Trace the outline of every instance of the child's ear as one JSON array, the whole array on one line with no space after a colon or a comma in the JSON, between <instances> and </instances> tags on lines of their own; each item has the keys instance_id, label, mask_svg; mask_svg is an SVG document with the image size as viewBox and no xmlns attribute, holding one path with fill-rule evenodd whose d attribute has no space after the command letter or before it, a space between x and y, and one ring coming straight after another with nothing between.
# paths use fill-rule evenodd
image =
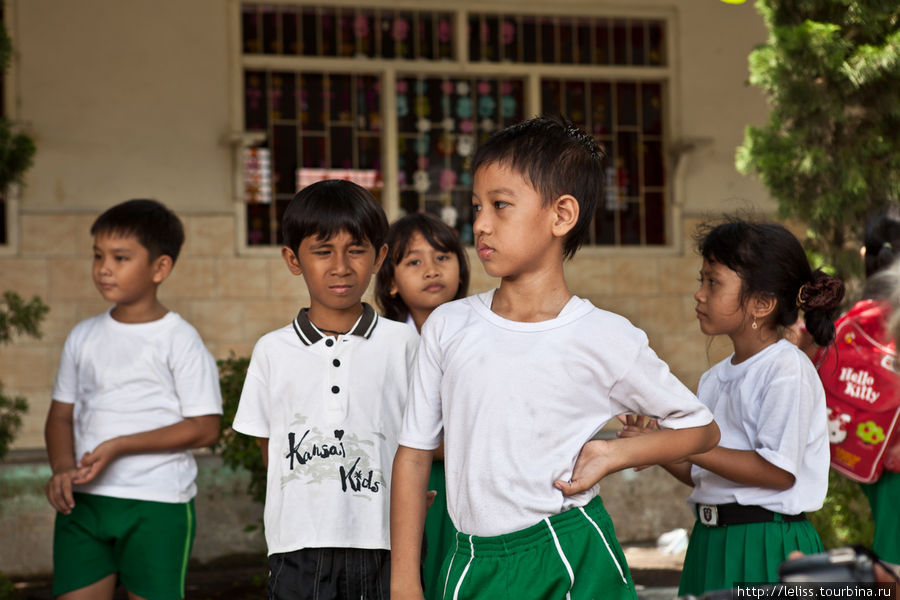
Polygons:
<instances>
[{"instance_id":1,"label":"child's ear","mask_svg":"<svg viewBox=\"0 0 900 600\"><path fill-rule=\"evenodd\" d=\"M568 193L559 197L553 202L552 207L554 219L553 226L553 234L558 237L565 237L576 224L580 213L580 207L576 198Z\"/></svg>"},{"instance_id":2,"label":"child's ear","mask_svg":"<svg viewBox=\"0 0 900 600\"><path fill-rule=\"evenodd\" d=\"M760 294L755 296L753 301L752 314L755 318L763 320L769 317L775 310L777 305L777 301L774 295L768 294Z\"/></svg>"},{"instance_id":3,"label":"child's ear","mask_svg":"<svg viewBox=\"0 0 900 600\"><path fill-rule=\"evenodd\" d=\"M388 244L383 244L377 251L374 266L373 272L377 272L380 268L384 261L387 255L388 249Z\"/></svg>"},{"instance_id":4,"label":"child's ear","mask_svg":"<svg viewBox=\"0 0 900 600\"><path fill-rule=\"evenodd\" d=\"M297 257L295 252L290 248L286 246L282 246L281 253L282 257L291 273L298 276L302 274L302 268Z\"/></svg>"},{"instance_id":5,"label":"child's ear","mask_svg":"<svg viewBox=\"0 0 900 600\"><path fill-rule=\"evenodd\" d=\"M153 274L152 279L154 283L158 284L164 281L170 274L174 264L174 262L170 255L161 255L154 260L151 267Z\"/></svg>"}]
</instances>

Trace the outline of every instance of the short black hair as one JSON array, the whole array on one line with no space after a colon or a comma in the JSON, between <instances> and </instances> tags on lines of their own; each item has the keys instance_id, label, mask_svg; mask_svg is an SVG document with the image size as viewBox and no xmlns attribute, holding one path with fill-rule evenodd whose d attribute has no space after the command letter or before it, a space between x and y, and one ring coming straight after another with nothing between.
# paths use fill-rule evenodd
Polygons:
<instances>
[{"instance_id":1,"label":"short black hair","mask_svg":"<svg viewBox=\"0 0 900 600\"><path fill-rule=\"evenodd\" d=\"M357 243L367 240L377 250L384 244L388 229L388 222L383 209L371 193L357 184L344 180L323 180L305 187L296 194L285 209L282 219L283 244L296 253L303 239L310 236L325 240L342 231L346 231Z\"/></svg>"},{"instance_id":2,"label":"short black hair","mask_svg":"<svg viewBox=\"0 0 900 600\"><path fill-rule=\"evenodd\" d=\"M388 254L376 276L375 299L385 317L397 321L405 321L409 314L409 308L399 295L391 296L390 291L396 267L403 259L407 252L411 238L416 232L420 233L431 246L437 250L456 255L459 265L459 284L454 299L464 298L468 293L470 274L467 256L457 232L434 215L426 213L413 213L400 218L391 225L387 238Z\"/></svg>"},{"instance_id":3,"label":"short black hair","mask_svg":"<svg viewBox=\"0 0 900 600\"><path fill-rule=\"evenodd\" d=\"M570 194L577 200L580 210L578 220L565 238L564 257L571 258L589 236L590 225L604 192L605 175L604 168L605 153L593 138L563 116L541 116L511 126L494 133L476 150L472 165L473 175L480 168L494 163L501 164L520 173L541 196L546 206L562 195Z\"/></svg>"},{"instance_id":4,"label":"short black hair","mask_svg":"<svg viewBox=\"0 0 900 600\"><path fill-rule=\"evenodd\" d=\"M170 256L174 264L177 259L185 238L182 222L174 212L158 201L151 199L132 199L109 208L96 219L90 229L91 236L110 235L123 237L134 236L147 250L151 261L163 255Z\"/></svg>"}]
</instances>

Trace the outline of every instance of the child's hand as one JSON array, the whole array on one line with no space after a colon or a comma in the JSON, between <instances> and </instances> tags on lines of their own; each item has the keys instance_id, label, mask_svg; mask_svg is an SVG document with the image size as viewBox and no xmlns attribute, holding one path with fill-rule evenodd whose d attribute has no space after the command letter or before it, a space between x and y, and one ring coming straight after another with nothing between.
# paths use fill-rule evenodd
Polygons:
<instances>
[{"instance_id":1,"label":"child's hand","mask_svg":"<svg viewBox=\"0 0 900 600\"><path fill-rule=\"evenodd\" d=\"M611 449L608 442L601 440L591 440L583 446L574 466L571 480L567 482L557 480L553 485L565 495L570 496L589 489L592 487L611 471L610 467L611 461Z\"/></svg>"},{"instance_id":2,"label":"child's hand","mask_svg":"<svg viewBox=\"0 0 900 600\"><path fill-rule=\"evenodd\" d=\"M617 432L617 437L633 437L654 431L658 431L660 429L656 418L633 414L618 415L618 419L624 426L620 432Z\"/></svg>"},{"instance_id":3,"label":"child's hand","mask_svg":"<svg viewBox=\"0 0 900 600\"><path fill-rule=\"evenodd\" d=\"M430 508L434 503L437 492L436 490L428 490L426 493L426 510Z\"/></svg>"},{"instance_id":4,"label":"child's hand","mask_svg":"<svg viewBox=\"0 0 900 600\"><path fill-rule=\"evenodd\" d=\"M624 426L622 430L616 433L617 438L623 438L636 437L660 430L657 419L641 415L631 414L626 415L618 415L618 419ZM634 467L634 471L642 471L654 465L643 465Z\"/></svg>"},{"instance_id":5,"label":"child's hand","mask_svg":"<svg viewBox=\"0 0 900 600\"><path fill-rule=\"evenodd\" d=\"M893 472L900 472L900 440L887 450L883 461L883 465L886 470Z\"/></svg>"},{"instance_id":6,"label":"child's hand","mask_svg":"<svg viewBox=\"0 0 900 600\"><path fill-rule=\"evenodd\" d=\"M73 483L79 476L83 470L76 467L53 474L46 485L45 492L49 502L54 509L63 514L70 514L75 505L73 493Z\"/></svg>"},{"instance_id":7,"label":"child's hand","mask_svg":"<svg viewBox=\"0 0 900 600\"><path fill-rule=\"evenodd\" d=\"M117 448L116 437L103 442L99 445L91 452L87 452L78 463L79 471L78 476L73 479L73 483L80 484L87 483L95 479L119 454Z\"/></svg>"}]
</instances>

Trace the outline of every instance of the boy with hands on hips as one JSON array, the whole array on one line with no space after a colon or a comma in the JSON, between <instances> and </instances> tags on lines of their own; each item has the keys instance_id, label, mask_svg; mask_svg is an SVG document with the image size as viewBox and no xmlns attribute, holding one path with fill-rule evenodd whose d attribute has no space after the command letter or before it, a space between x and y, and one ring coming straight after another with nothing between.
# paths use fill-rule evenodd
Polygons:
<instances>
[{"instance_id":1,"label":"boy with hands on hips","mask_svg":"<svg viewBox=\"0 0 900 600\"><path fill-rule=\"evenodd\" d=\"M53 593L66 600L112 598L118 577L132 599L167 600L183 598L185 574L195 532L194 499L197 467L190 449L211 445L218 437L222 405L216 363L193 327L158 301L157 288L169 275L185 238L181 222L169 209L154 200L131 200L108 209L93 223L93 281L104 299L114 304L107 312L76 324L65 342L44 432L52 474L45 490L50 503L58 512L55 525Z\"/></svg>"},{"instance_id":2,"label":"boy with hands on hips","mask_svg":"<svg viewBox=\"0 0 900 600\"><path fill-rule=\"evenodd\" d=\"M455 548L445 559L442 575L444 598L635 598L634 585L596 486L605 475L629 467L648 464L665 455L670 461L714 446L719 436L710 412L676 378L648 346L646 335L620 316L599 309L568 291L563 269L564 259L572 257L586 236L603 189L602 153L592 138L562 119L539 117L497 132L477 149L473 164L476 250L488 274L502 280L498 289L438 306L423 327L393 473L391 507L392 599L423 598L418 571L431 451L444 441L448 510L458 531ZM639 439L591 440L609 419L622 413L652 414L670 429Z\"/></svg>"}]
</instances>

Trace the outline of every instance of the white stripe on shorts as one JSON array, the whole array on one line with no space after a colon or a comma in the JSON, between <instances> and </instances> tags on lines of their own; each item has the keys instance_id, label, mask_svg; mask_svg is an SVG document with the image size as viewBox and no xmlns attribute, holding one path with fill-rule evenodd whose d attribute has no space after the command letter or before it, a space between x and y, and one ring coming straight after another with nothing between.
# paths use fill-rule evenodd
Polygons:
<instances>
[{"instance_id":1,"label":"white stripe on shorts","mask_svg":"<svg viewBox=\"0 0 900 600\"><path fill-rule=\"evenodd\" d=\"M456 585L454 593L453 600L458 600L459 591L464 579L471 564L474 558L475 553L474 550L474 546L472 543L472 535L469 535L469 542L471 551L470 558L461 575L459 580Z\"/></svg>"},{"instance_id":2,"label":"white stripe on shorts","mask_svg":"<svg viewBox=\"0 0 900 600\"><path fill-rule=\"evenodd\" d=\"M570 600L571 598L570 594L571 590L574 585L574 573L572 568L562 549L556 533L548 517L543 519L547 525L551 533L557 552L567 571L570 579L570 587L566 594L566 599Z\"/></svg>"},{"instance_id":3,"label":"white stripe on shorts","mask_svg":"<svg viewBox=\"0 0 900 600\"><path fill-rule=\"evenodd\" d=\"M623 583L627 585L627 581L625 577L622 569L618 560L609 545L603 533L596 522L587 514L583 507L578 508L585 517L594 527L603 541L609 554L617 568Z\"/></svg>"},{"instance_id":4,"label":"white stripe on shorts","mask_svg":"<svg viewBox=\"0 0 900 600\"><path fill-rule=\"evenodd\" d=\"M445 578L445 582L441 598L443 599L446 598L446 594L447 588L452 571L452 566L455 556L459 549L459 540L458 533L455 542L455 546L454 550L451 555L451 562L448 567L448 571Z\"/></svg>"}]
</instances>

